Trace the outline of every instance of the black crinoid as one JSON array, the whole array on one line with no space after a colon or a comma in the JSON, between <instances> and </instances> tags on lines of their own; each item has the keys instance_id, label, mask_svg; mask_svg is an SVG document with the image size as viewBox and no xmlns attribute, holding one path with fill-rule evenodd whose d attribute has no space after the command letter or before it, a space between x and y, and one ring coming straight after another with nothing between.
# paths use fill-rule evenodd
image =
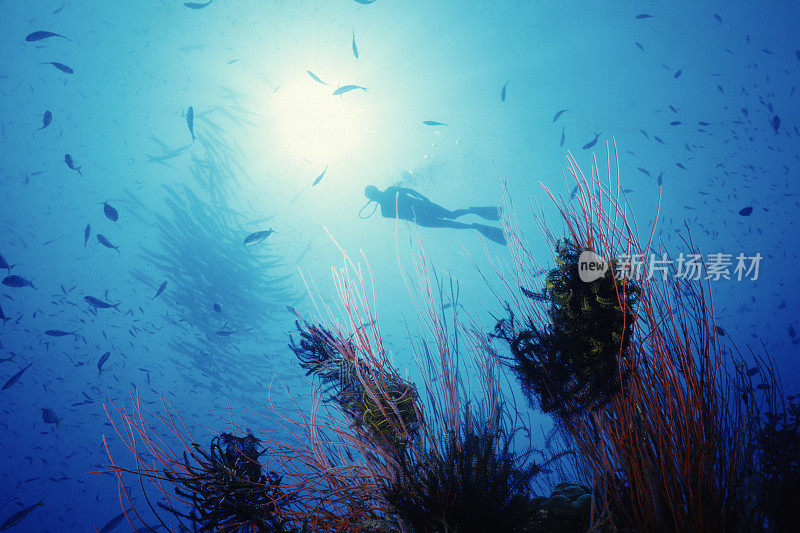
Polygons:
<instances>
[{"instance_id":1,"label":"black crinoid","mask_svg":"<svg viewBox=\"0 0 800 533\"><path fill-rule=\"evenodd\" d=\"M525 296L542 302L546 307L546 320L525 317L520 324L508 306L509 317L498 322L492 335L508 342L512 354L506 361L516 374L531 403L537 398L543 412L555 412L564 417L581 410L602 408L622 388L630 372L628 361L624 357L634 329L636 303L641 290L635 281L616 277L614 271L617 263L613 262L603 276L590 282L582 281L579 274L579 257L585 250L566 238L555 243L556 266L547 275L545 287L541 293L521 288Z\"/></svg>"},{"instance_id":2,"label":"black crinoid","mask_svg":"<svg viewBox=\"0 0 800 533\"><path fill-rule=\"evenodd\" d=\"M499 421L472 415L467 407L463 416L461 431L449 431L447 436L421 454L405 454L399 458L394 479L384 487L384 497L396 518L414 533L474 533L492 531L511 533L523 530L523 526L527 523L532 480L542 467L527 460L529 454L518 454L513 449L514 432L506 429Z\"/></svg>"},{"instance_id":3,"label":"black crinoid","mask_svg":"<svg viewBox=\"0 0 800 533\"><path fill-rule=\"evenodd\" d=\"M175 485L175 493L188 500L192 507L188 514L160 504L164 508L178 517L189 520L195 532L239 532L280 533L287 531L284 520L280 516L280 508L292 498L280 488L281 476L269 470L265 475L258 460L262 454L257 448L259 441L252 435L238 437L225 433L213 438L207 451L194 442L194 452L185 452L181 472L165 471L166 478Z\"/></svg>"},{"instance_id":4,"label":"black crinoid","mask_svg":"<svg viewBox=\"0 0 800 533\"><path fill-rule=\"evenodd\" d=\"M367 431L382 443L393 446L405 443L415 437L419 426L418 393L414 385L403 379L391 368L374 368L357 358L357 349L351 340L335 335L322 326L296 322L299 335L299 344L292 337L290 346L308 375L314 374L320 378L324 401L335 401L357 426Z\"/></svg>"}]
</instances>

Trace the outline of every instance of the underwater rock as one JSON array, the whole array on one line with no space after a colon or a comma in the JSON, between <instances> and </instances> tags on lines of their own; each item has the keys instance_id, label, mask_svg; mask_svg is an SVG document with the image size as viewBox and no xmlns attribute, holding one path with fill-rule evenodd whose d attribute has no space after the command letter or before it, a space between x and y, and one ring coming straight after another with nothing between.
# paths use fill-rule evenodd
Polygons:
<instances>
[{"instance_id":1,"label":"underwater rock","mask_svg":"<svg viewBox=\"0 0 800 533\"><path fill-rule=\"evenodd\" d=\"M549 497L538 497L531 500L530 509L532 518L523 531L527 533L541 533L557 531L563 533L582 533L588 530L591 510L591 488L581 484L568 482L562 482L557 485Z\"/></svg>"}]
</instances>

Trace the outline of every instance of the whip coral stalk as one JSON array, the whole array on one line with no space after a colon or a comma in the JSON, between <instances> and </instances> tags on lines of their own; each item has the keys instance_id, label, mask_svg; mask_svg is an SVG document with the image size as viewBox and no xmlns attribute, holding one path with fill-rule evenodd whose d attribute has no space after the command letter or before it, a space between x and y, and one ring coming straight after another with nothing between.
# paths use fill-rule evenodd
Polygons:
<instances>
[{"instance_id":1,"label":"whip coral stalk","mask_svg":"<svg viewBox=\"0 0 800 533\"><path fill-rule=\"evenodd\" d=\"M643 531L728 531L751 528L756 522L753 501L757 412L741 398L741 373L737 373L718 337L708 283L678 280L673 269L667 277L651 271L645 261L638 273L620 268L620 258L645 257L652 249L656 216L646 242L642 242L620 192L618 157L613 147L613 178L611 151L607 146L607 172L602 176L595 158L589 177L585 176L570 153L568 172L577 187L576 202L558 200L545 188L557 206L567 230L567 242L579 252L592 251L609 267L610 294L621 318L613 332L616 345L608 360L614 362L613 388L598 401L587 401L586 394L594 389L581 386L581 381L593 377L570 373L563 380L565 357L552 358L553 343L527 352L528 359L512 356L511 364L522 378L521 365L533 366L540 381L522 383L546 407L555 394L561 404L553 406L558 422L577 452L579 471L593 486L607 513L595 521L612 520L617 525ZM513 274L500 277L509 293L509 318L499 325L499 336L509 342L513 353L519 339L557 330L571 331L569 321L579 315L553 312L562 307L554 273L578 272L577 255L560 253L564 247L542 226L556 258L572 260L572 264L558 264L538 290L533 273L538 266L519 231L510 202L506 201L504 226L513 262ZM583 348L572 343L567 363L586 356ZM581 321L605 306L584 305ZM585 289L575 275L570 299ZM587 338L587 346L608 346L607 340Z\"/></svg>"}]
</instances>

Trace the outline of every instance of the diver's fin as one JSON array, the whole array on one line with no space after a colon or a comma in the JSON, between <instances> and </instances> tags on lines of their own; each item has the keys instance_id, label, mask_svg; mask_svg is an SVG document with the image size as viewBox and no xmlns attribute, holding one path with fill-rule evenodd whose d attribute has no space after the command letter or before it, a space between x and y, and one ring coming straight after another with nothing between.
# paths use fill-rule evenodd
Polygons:
<instances>
[{"instance_id":1,"label":"diver's fin","mask_svg":"<svg viewBox=\"0 0 800 533\"><path fill-rule=\"evenodd\" d=\"M468 210L470 214L473 214L485 219L488 220L496 221L500 219L500 208L495 206L489 206L487 207L470 207Z\"/></svg>"},{"instance_id":2,"label":"diver's fin","mask_svg":"<svg viewBox=\"0 0 800 533\"><path fill-rule=\"evenodd\" d=\"M506 245L507 243L502 231L500 228L499 228L475 223L471 226L478 231L486 238L494 242L502 245Z\"/></svg>"}]
</instances>

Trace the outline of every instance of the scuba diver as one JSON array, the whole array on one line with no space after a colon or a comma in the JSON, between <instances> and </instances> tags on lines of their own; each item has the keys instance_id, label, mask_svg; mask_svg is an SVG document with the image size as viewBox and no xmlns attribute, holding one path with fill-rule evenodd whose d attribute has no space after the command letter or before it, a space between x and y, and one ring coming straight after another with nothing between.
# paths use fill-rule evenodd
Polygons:
<instances>
[{"instance_id":1,"label":"scuba diver","mask_svg":"<svg viewBox=\"0 0 800 533\"><path fill-rule=\"evenodd\" d=\"M449 210L433 202L426 197L411 188L392 186L383 191L372 185L368 185L365 189L365 195L368 200L359 213L360 218L370 218L379 205L381 209L381 215L385 218L397 218L413 222L420 226L429 227L463 229L473 229L479 232L488 239L499 244L505 245L506 241L500 228L476 223L469 224L452 220L462 216L472 214L487 220L496 221L500 219L500 207L472 207L465 209ZM377 203L371 213L367 217L362 216L364 209L372 202Z\"/></svg>"}]
</instances>

